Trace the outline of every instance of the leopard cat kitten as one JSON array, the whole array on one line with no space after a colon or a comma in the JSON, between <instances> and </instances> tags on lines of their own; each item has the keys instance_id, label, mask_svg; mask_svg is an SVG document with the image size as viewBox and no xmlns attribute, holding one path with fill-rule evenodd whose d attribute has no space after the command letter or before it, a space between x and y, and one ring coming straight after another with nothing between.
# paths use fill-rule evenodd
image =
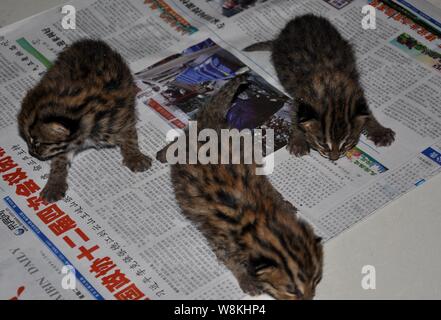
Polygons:
<instances>
[{"instance_id":1,"label":"leopard cat kitten","mask_svg":"<svg viewBox=\"0 0 441 320\"><path fill-rule=\"evenodd\" d=\"M311 148L316 150L323 156L332 160L336 160L343 156L358 143L360 135L363 133L378 146L388 146L394 141L395 133L391 129L383 127L376 119L368 107L359 79L359 75L356 66L356 60L351 45L344 39L333 25L325 18L309 14L292 19L274 40L254 44L244 49L246 51L268 50L272 52L272 60L280 82L285 89L296 101L296 107L293 113L293 122L287 149L293 154L297 156L308 154Z\"/></svg>"},{"instance_id":2,"label":"leopard cat kitten","mask_svg":"<svg viewBox=\"0 0 441 320\"><path fill-rule=\"evenodd\" d=\"M252 295L266 293L278 299L310 299L314 297L316 287L322 276L323 255L321 242L308 224L297 217L295 208L280 195L264 175L255 175L256 164L173 164L171 168L171 177L177 201L184 215L194 223L205 236L219 260L225 264L233 273L244 291ZM227 83L197 115L198 129L211 128L220 133L220 129L229 128L224 117L244 77L239 76ZM166 163L166 155L169 145L157 153L157 159Z\"/></svg>"},{"instance_id":3,"label":"leopard cat kitten","mask_svg":"<svg viewBox=\"0 0 441 320\"><path fill-rule=\"evenodd\" d=\"M48 180L40 195L46 201L53 202L63 198L68 187L67 182L68 169L72 158L78 151L90 147L120 146L124 165L134 172L143 171L151 167L151 159L139 151L136 127L135 100L136 90L130 70L122 57L105 43L97 40L81 40L74 43L60 53L54 64L42 78L37 85L28 92L23 101L18 117L19 131L26 142L31 155L41 160L51 160L51 166Z\"/></svg>"}]
</instances>

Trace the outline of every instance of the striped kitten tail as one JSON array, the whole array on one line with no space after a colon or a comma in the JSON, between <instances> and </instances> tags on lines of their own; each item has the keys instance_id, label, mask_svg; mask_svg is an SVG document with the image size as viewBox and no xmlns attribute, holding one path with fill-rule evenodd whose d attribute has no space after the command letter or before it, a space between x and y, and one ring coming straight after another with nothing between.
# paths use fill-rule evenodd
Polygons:
<instances>
[{"instance_id":1,"label":"striped kitten tail","mask_svg":"<svg viewBox=\"0 0 441 320\"><path fill-rule=\"evenodd\" d=\"M247 52L262 51L272 51L273 43L273 41L262 41L264 42L259 42L251 45L243 49L243 51Z\"/></svg>"},{"instance_id":2,"label":"striped kitten tail","mask_svg":"<svg viewBox=\"0 0 441 320\"><path fill-rule=\"evenodd\" d=\"M240 85L246 83L247 75L246 73L243 73L228 81L219 91L219 92L212 96L210 102L203 108L199 111L196 119L198 123L198 128L200 129L209 128L217 130L223 129L228 126L226 120L226 114L232 103L235 96Z\"/></svg>"},{"instance_id":3,"label":"striped kitten tail","mask_svg":"<svg viewBox=\"0 0 441 320\"><path fill-rule=\"evenodd\" d=\"M231 105L234 98L240 85L246 83L246 79L247 77L245 69L240 69L236 77L228 81L210 100L205 107L199 110L196 119L198 126L198 130L201 130L205 128L209 128L218 131L227 128L228 126L226 119L226 113ZM167 163L167 149L175 142L173 141L157 152L156 159L162 163ZM186 139L188 139L188 129L185 129Z\"/></svg>"}]
</instances>

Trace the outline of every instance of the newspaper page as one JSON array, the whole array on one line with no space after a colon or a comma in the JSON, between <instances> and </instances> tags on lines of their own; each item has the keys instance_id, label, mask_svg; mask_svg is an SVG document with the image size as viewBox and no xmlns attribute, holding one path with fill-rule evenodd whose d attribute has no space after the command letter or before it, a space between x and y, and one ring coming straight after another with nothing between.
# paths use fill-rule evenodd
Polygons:
<instances>
[{"instance_id":1,"label":"newspaper page","mask_svg":"<svg viewBox=\"0 0 441 320\"><path fill-rule=\"evenodd\" d=\"M46 206L37 196L48 178L49 164L29 157L25 142L19 137L16 121L21 99L52 64L58 52L74 40L84 37L103 38L126 57L134 73L139 90L137 107L139 115L138 132L141 149L152 157L166 144L165 135L170 129L183 128L207 99L230 77L245 65L250 67L250 86L228 114L230 124L238 128L273 128L276 134L276 168L269 178L281 193L299 209L300 215L313 224L319 234L328 240L440 171L441 155L441 115L434 103L440 99L439 29L422 21L415 22L388 1L334 1L328 0L256 1L247 6L227 5L222 1L159 0L131 1L82 1L71 2L76 10L76 30L64 29L60 23L62 15L59 7L0 31L0 105L3 111L0 120L0 191L3 200L0 207L2 246L0 282L0 298L48 299L246 299L231 273L219 263L198 230L182 216L174 198L168 166L156 162L148 172L134 174L122 166L119 151L114 149L84 151L76 157L69 173L69 190L64 200ZM396 131L396 142L389 148L378 148L364 138L346 157L333 164L314 152L300 159L289 155L285 148L289 130L291 101L278 82L267 52L243 53L242 49L251 43L272 38L293 17L306 13L326 15L355 46L362 81L371 109L379 120ZM376 29L364 30L361 25L362 7L368 4L376 8Z\"/></svg>"}]
</instances>

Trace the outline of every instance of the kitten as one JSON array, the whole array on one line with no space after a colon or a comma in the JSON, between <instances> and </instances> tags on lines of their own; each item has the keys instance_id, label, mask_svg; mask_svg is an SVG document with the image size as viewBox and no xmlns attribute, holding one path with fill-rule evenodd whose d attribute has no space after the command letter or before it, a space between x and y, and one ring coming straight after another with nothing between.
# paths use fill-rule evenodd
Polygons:
<instances>
[{"instance_id":1,"label":"kitten","mask_svg":"<svg viewBox=\"0 0 441 320\"><path fill-rule=\"evenodd\" d=\"M334 161L343 156L358 143L359 138L362 132L378 146L389 146L394 140L395 133L391 129L383 127L376 119L369 109L360 83L354 54L351 46L327 19L308 14L294 19L287 24L276 39L255 44L243 49L247 51L270 50L272 54L272 60L279 79L284 88L296 101L297 109L293 114L293 124L288 144L288 148L291 153L297 156L308 154L311 148L317 150L321 155Z\"/></svg>"},{"instance_id":2,"label":"kitten","mask_svg":"<svg viewBox=\"0 0 441 320\"><path fill-rule=\"evenodd\" d=\"M74 43L60 53L54 64L42 78L37 85L28 92L23 101L21 110L18 116L19 130L27 144L31 155L43 161L51 159L51 166L49 178L40 195L46 201L53 202L63 198L68 187L67 182L68 169L74 154L88 147L120 146L124 165L134 172L147 170L151 165L151 159L139 151L136 127L135 100L136 90L130 70L121 56L102 41L92 40L81 40Z\"/></svg>"},{"instance_id":3,"label":"kitten","mask_svg":"<svg viewBox=\"0 0 441 320\"><path fill-rule=\"evenodd\" d=\"M243 290L252 295L267 293L278 299L312 299L315 293L315 287L321 279L323 255L320 238L316 237L311 227L296 216L296 209L279 194L264 175L255 175L256 163L224 165L220 164L175 164L171 166L171 177L177 201L184 215L197 225L200 230L205 236L219 259L233 272ZM197 115L198 129L211 128L220 133L220 129L228 128L225 117L227 111L244 77L239 76L227 83ZM157 153L157 159L166 163L166 155L169 145Z\"/></svg>"}]
</instances>

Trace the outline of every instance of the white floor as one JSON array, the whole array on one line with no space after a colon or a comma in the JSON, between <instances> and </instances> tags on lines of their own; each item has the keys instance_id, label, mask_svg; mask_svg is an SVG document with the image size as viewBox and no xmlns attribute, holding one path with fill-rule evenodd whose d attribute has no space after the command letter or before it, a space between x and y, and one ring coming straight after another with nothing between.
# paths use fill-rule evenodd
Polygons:
<instances>
[{"instance_id":1,"label":"white floor","mask_svg":"<svg viewBox=\"0 0 441 320\"><path fill-rule=\"evenodd\" d=\"M353 227L336 238L328 242L325 247L325 267L323 280L318 288L317 299L422 299L441 299L441 176L437 176L391 204L375 213L369 218ZM1 0L0 7L0 26L4 26L32 15L56 5L66 2L62 0ZM366 265L371 265L375 267L376 275L376 290L364 290L361 285L362 277L362 268ZM441 0L429 0L435 4L441 8Z\"/></svg>"}]
</instances>

